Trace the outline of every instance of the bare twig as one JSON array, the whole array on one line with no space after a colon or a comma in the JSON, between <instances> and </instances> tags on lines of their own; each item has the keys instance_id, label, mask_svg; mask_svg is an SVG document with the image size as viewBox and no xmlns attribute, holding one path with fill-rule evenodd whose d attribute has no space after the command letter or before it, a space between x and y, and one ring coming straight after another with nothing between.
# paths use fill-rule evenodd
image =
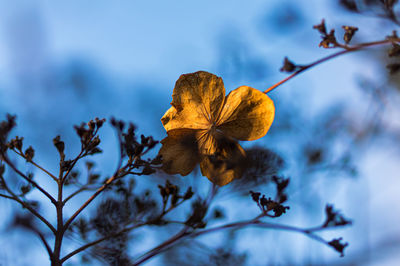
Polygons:
<instances>
[{"instance_id":1,"label":"bare twig","mask_svg":"<svg viewBox=\"0 0 400 266\"><path fill-rule=\"evenodd\" d=\"M92 190L96 190L96 188L91 188L86 186L86 185L82 185L84 186L80 188L73 192L63 200L63 205L64 205L75 196L85 191Z\"/></svg>"},{"instance_id":2,"label":"bare twig","mask_svg":"<svg viewBox=\"0 0 400 266\"><path fill-rule=\"evenodd\" d=\"M37 235L38 235L45 247L50 259L50 261L53 255L52 251L43 234L37 230L34 230Z\"/></svg>"},{"instance_id":3,"label":"bare twig","mask_svg":"<svg viewBox=\"0 0 400 266\"><path fill-rule=\"evenodd\" d=\"M34 209L30 206L19 198L7 185L4 181L5 180L2 180L4 189L12 196L1 194L1 196L15 201L22 205L23 207L30 211L33 215L39 219L46 225L47 225L50 230L54 233L56 232L56 229L52 226L48 220L47 220L42 216Z\"/></svg>"},{"instance_id":4,"label":"bare twig","mask_svg":"<svg viewBox=\"0 0 400 266\"><path fill-rule=\"evenodd\" d=\"M154 248L143 255L135 262L134 261L133 266L135 266L139 265L144 262L157 255L164 251L172 245L176 243L184 237L188 235L189 226L185 226L184 228L175 235L170 238Z\"/></svg>"},{"instance_id":5,"label":"bare twig","mask_svg":"<svg viewBox=\"0 0 400 266\"><path fill-rule=\"evenodd\" d=\"M340 51L320 59L310 64L303 66L292 74L286 78L278 82L264 91L262 92L266 94L270 92L276 88L290 80L296 76L309 69L315 66L325 62L336 57L352 52L362 50L362 49L374 46L392 43L400 41L400 39L389 38L384 40L372 42L365 43L353 46L348 46L347 48L341 47L345 49L345 50Z\"/></svg>"},{"instance_id":6,"label":"bare twig","mask_svg":"<svg viewBox=\"0 0 400 266\"><path fill-rule=\"evenodd\" d=\"M110 235L103 237L91 242L86 244L64 256L61 260L62 264L64 262L73 256L87 249L104 241L118 236L122 234L143 226L148 224L146 223L141 223L139 224L133 225L125 228L120 231Z\"/></svg>"},{"instance_id":7,"label":"bare twig","mask_svg":"<svg viewBox=\"0 0 400 266\"><path fill-rule=\"evenodd\" d=\"M3 161L7 163L14 171L29 183L36 188L41 192L54 204L56 204L56 200L45 190L38 184L30 178L28 177L19 170L14 165L4 153L3 154Z\"/></svg>"},{"instance_id":8,"label":"bare twig","mask_svg":"<svg viewBox=\"0 0 400 266\"><path fill-rule=\"evenodd\" d=\"M69 168L64 175L61 174L63 174L61 170L60 173L60 177L59 177L62 181L63 184L65 180L68 176L76 164L78 160L82 158L84 156L84 152L83 147L80 152L77 156L73 161L73 162Z\"/></svg>"},{"instance_id":9,"label":"bare twig","mask_svg":"<svg viewBox=\"0 0 400 266\"><path fill-rule=\"evenodd\" d=\"M85 203L68 219L64 225L64 227L63 231L65 232L74 219L88 206L93 200L111 184L115 179L125 176L128 173L124 173L120 175L114 175L108 179L107 180L104 185L101 186ZM126 164L124 167L120 169L117 174L119 174L124 171L127 166Z\"/></svg>"},{"instance_id":10,"label":"bare twig","mask_svg":"<svg viewBox=\"0 0 400 266\"><path fill-rule=\"evenodd\" d=\"M57 177L39 165L32 160L27 161L45 173L49 176L55 181L57 181ZM23 153L16 151L18 150L12 149L15 153L19 155L23 158L26 159L25 155Z\"/></svg>"}]
</instances>

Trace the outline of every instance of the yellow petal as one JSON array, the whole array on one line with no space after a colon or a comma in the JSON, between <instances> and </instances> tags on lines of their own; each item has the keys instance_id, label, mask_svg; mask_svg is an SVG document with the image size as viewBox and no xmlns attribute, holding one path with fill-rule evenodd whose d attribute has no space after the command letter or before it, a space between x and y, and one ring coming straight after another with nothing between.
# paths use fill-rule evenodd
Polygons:
<instances>
[{"instance_id":1,"label":"yellow petal","mask_svg":"<svg viewBox=\"0 0 400 266\"><path fill-rule=\"evenodd\" d=\"M206 176L210 181L219 186L223 186L229 183L233 180L241 177L245 166L244 164L245 160L245 152L240 145L236 142L226 139L222 140L218 144L218 151L214 155L204 156L200 164L202 175Z\"/></svg>"},{"instance_id":2,"label":"yellow petal","mask_svg":"<svg viewBox=\"0 0 400 266\"><path fill-rule=\"evenodd\" d=\"M204 129L209 127L209 123L205 118L205 116L199 114L192 111L188 109L183 109L182 111L178 112L175 107L170 107L161 119L163 125L167 132L171 130L187 128L185 129Z\"/></svg>"},{"instance_id":3,"label":"yellow petal","mask_svg":"<svg viewBox=\"0 0 400 266\"><path fill-rule=\"evenodd\" d=\"M227 97L224 105L218 120L218 126L217 128L227 135L239 140L254 140L263 137L269 129L274 119L275 109L273 101L266 95L260 91L247 86L242 86L229 93Z\"/></svg>"},{"instance_id":4,"label":"yellow petal","mask_svg":"<svg viewBox=\"0 0 400 266\"><path fill-rule=\"evenodd\" d=\"M196 135L197 143L198 141L199 153L202 155L211 155L215 153L217 148L217 138L219 138L224 137L220 134L213 134L208 130L199 130Z\"/></svg>"},{"instance_id":5,"label":"yellow petal","mask_svg":"<svg viewBox=\"0 0 400 266\"><path fill-rule=\"evenodd\" d=\"M173 92L171 105L176 108L173 110L169 109L164 116L162 121L164 126L167 131L178 128L205 129L204 125L209 125L218 115L223 105L225 97L225 91L222 79L210 73L202 71L181 75L177 81Z\"/></svg>"},{"instance_id":6,"label":"yellow petal","mask_svg":"<svg viewBox=\"0 0 400 266\"><path fill-rule=\"evenodd\" d=\"M189 174L194 168L199 161L199 157L197 144L195 135L197 131L188 129L178 129L176 130L172 130L168 132L168 136L161 141L162 146L158 154L162 156L162 168L166 173L171 174L180 174L184 176Z\"/></svg>"}]
</instances>

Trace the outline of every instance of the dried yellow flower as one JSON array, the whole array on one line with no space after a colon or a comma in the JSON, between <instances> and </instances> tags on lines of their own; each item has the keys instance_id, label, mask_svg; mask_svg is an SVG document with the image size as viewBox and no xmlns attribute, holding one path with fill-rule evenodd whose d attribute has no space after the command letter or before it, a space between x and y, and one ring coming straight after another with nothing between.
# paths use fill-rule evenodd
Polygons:
<instances>
[{"instance_id":1,"label":"dried yellow flower","mask_svg":"<svg viewBox=\"0 0 400 266\"><path fill-rule=\"evenodd\" d=\"M255 140L264 136L273 122L275 109L273 102L269 97L260 91L247 86L242 86L232 91L225 98L225 88L221 78L208 72L201 71L193 73L181 75L177 81L172 96L171 108L164 115L161 120L163 125L169 135L161 141L162 147L159 153L163 159L163 170L170 174L188 175L199 162L202 174L215 184L222 186L241 176L243 171L242 163L246 155L242 147L238 144L237 140Z\"/></svg>"}]
</instances>

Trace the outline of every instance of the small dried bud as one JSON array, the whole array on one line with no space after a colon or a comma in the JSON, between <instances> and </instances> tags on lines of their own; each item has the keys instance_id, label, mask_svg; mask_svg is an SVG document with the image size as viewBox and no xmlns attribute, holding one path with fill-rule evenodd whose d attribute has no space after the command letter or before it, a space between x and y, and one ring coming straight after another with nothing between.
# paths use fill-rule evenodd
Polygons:
<instances>
[{"instance_id":1,"label":"small dried bud","mask_svg":"<svg viewBox=\"0 0 400 266\"><path fill-rule=\"evenodd\" d=\"M85 163L86 167L88 170L89 171L93 168L94 164L94 162L90 161L86 161Z\"/></svg>"},{"instance_id":2,"label":"small dried bud","mask_svg":"<svg viewBox=\"0 0 400 266\"><path fill-rule=\"evenodd\" d=\"M179 197L177 194L173 194L171 200L171 204L172 206L176 205L177 201L178 201Z\"/></svg>"},{"instance_id":3,"label":"small dried bud","mask_svg":"<svg viewBox=\"0 0 400 266\"><path fill-rule=\"evenodd\" d=\"M347 248L348 244L349 243L341 243L342 239L343 238L340 238L336 239L331 240L333 241L328 242L329 245L334 248L337 252L341 253L341 255L339 256L343 257L344 255L344 250L346 246Z\"/></svg>"},{"instance_id":4,"label":"small dried bud","mask_svg":"<svg viewBox=\"0 0 400 266\"><path fill-rule=\"evenodd\" d=\"M212 215L214 219L222 219L226 216L225 215L222 209L218 208L214 209L214 210Z\"/></svg>"},{"instance_id":5,"label":"small dried bud","mask_svg":"<svg viewBox=\"0 0 400 266\"><path fill-rule=\"evenodd\" d=\"M190 186L185 193L183 197L184 200L187 200L191 198L194 194L193 190L192 192L192 187Z\"/></svg>"},{"instance_id":6,"label":"small dried bud","mask_svg":"<svg viewBox=\"0 0 400 266\"><path fill-rule=\"evenodd\" d=\"M60 167L61 165L61 170L64 172L68 170L72 165L73 161L71 160L65 160L67 161L62 161Z\"/></svg>"},{"instance_id":7,"label":"small dried bud","mask_svg":"<svg viewBox=\"0 0 400 266\"><path fill-rule=\"evenodd\" d=\"M357 27L349 26L342 26L342 27L345 31L345 33L343 37L343 39L347 45L349 43L358 29Z\"/></svg>"},{"instance_id":8,"label":"small dried bud","mask_svg":"<svg viewBox=\"0 0 400 266\"><path fill-rule=\"evenodd\" d=\"M250 191L249 193L251 194L253 201L255 201L257 204L259 201L259 197L260 199L261 194L260 192L256 192Z\"/></svg>"},{"instance_id":9,"label":"small dried bud","mask_svg":"<svg viewBox=\"0 0 400 266\"><path fill-rule=\"evenodd\" d=\"M141 144L143 145L147 145L147 144L149 140L149 138L144 136L143 134L139 137L141 137Z\"/></svg>"},{"instance_id":10,"label":"small dried bud","mask_svg":"<svg viewBox=\"0 0 400 266\"><path fill-rule=\"evenodd\" d=\"M34 150L30 145L28 149L27 148L24 154L27 161L30 162L31 162L34 156L35 151Z\"/></svg>"},{"instance_id":11,"label":"small dried bud","mask_svg":"<svg viewBox=\"0 0 400 266\"><path fill-rule=\"evenodd\" d=\"M88 123L88 126L90 130L94 130L95 128L96 123L92 120L91 119Z\"/></svg>"},{"instance_id":12,"label":"small dried bud","mask_svg":"<svg viewBox=\"0 0 400 266\"><path fill-rule=\"evenodd\" d=\"M287 58L289 57L285 57L284 60L283 65L280 69L281 72L284 72L291 73L297 70L298 67L292 62Z\"/></svg>"},{"instance_id":13,"label":"small dried bud","mask_svg":"<svg viewBox=\"0 0 400 266\"><path fill-rule=\"evenodd\" d=\"M273 208L274 213L275 217L279 217L283 214L287 212L285 211L291 208L290 207L281 205L282 204L276 204Z\"/></svg>"},{"instance_id":14,"label":"small dried bud","mask_svg":"<svg viewBox=\"0 0 400 266\"><path fill-rule=\"evenodd\" d=\"M104 119L95 118L95 120L97 128L103 127L102 126L106 120Z\"/></svg>"},{"instance_id":15,"label":"small dried bud","mask_svg":"<svg viewBox=\"0 0 400 266\"><path fill-rule=\"evenodd\" d=\"M91 184L95 183L99 178L101 176L98 174L90 174L88 179L88 183Z\"/></svg>"},{"instance_id":16,"label":"small dried bud","mask_svg":"<svg viewBox=\"0 0 400 266\"><path fill-rule=\"evenodd\" d=\"M85 124L83 123L82 122L80 126L74 126L74 127L76 131L79 136L80 137L82 138L84 134L85 134L87 130L85 128Z\"/></svg>"},{"instance_id":17,"label":"small dried bud","mask_svg":"<svg viewBox=\"0 0 400 266\"><path fill-rule=\"evenodd\" d=\"M325 21L326 20L322 19L321 23L317 25L314 25L313 28L314 29L318 30L320 34L324 35L328 35L327 34L325 23Z\"/></svg>"},{"instance_id":18,"label":"small dried bud","mask_svg":"<svg viewBox=\"0 0 400 266\"><path fill-rule=\"evenodd\" d=\"M159 191L160 189L160 195L163 197L161 198L166 198L168 195L167 191L163 186L159 185L158 184Z\"/></svg>"},{"instance_id":19,"label":"small dried bud","mask_svg":"<svg viewBox=\"0 0 400 266\"><path fill-rule=\"evenodd\" d=\"M330 227L344 226L348 225L353 223L351 221L347 219L337 211L334 210L333 205L331 205L327 204L325 209L326 217L325 221L322 226L323 228Z\"/></svg>"},{"instance_id":20,"label":"small dried bud","mask_svg":"<svg viewBox=\"0 0 400 266\"><path fill-rule=\"evenodd\" d=\"M96 146L100 144L101 141L100 140L99 136L97 136L94 138L93 139L91 143L92 146Z\"/></svg>"},{"instance_id":21,"label":"small dried bud","mask_svg":"<svg viewBox=\"0 0 400 266\"><path fill-rule=\"evenodd\" d=\"M27 185L25 185L21 187L20 190L23 195L25 195L31 191L31 186Z\"/></svg>"},{"instance_id":22,"label":"small dried bud","mask_svg":"<svg viewBox=\"0 0 400 266\"><path fill-rule=\"evenodd\" d=\"M335 35L335 31L336 30L332 29L329 34L324 35L322 38L323 40L320 42L319 47L328 48L336 47L337 45L337 41Z\"/></svg>"},{"instance_id":23,"label":"small dried bud","mask_svg":"<svg viewBox=\"0 0 400 266\"><path fill-rule=\"evenodd\" d=\"M92 155L99 153L102 153L102 150L100 148L94 147L96 148L91 149L89 153L87 154Z\"/></svg>"},{"instance_id":24,"label":"small dried bud","mask_svg":"<svg viewBox=\"0 0 400 266\"><path fill-rule=\"evenodd\" d=\"M56 148L58 151L62 159L64 159L65 155L64 154L64 150L65 146L64 142L60 140L60 136L59 135L57 136L53 139L53 143Z\"/></svg>"},{"instance_id":25,"label":"small dried bud","mask_svg":"<svg viewBox=\"0 0 400 266\"><path fill-rule=\"evenodd\" d=\"M12 146L10 148L12 147L17 149L17 150L21 151L23 146L23 137L19 138L17 135L12 141L11 139L11 144Z\"/></svg>"}]
</instances>

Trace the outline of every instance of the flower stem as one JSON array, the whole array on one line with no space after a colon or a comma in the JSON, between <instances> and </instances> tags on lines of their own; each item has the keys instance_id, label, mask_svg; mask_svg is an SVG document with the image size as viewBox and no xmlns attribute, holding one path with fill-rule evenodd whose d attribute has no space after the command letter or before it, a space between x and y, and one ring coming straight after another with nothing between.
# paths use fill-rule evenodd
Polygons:
<instances>
[{"instance_id":1,"label":"flower stem","mask_svg":"<svg viewBox=\"0 0 400 266\"><path fill-rule=\"evenodd\" d=\"M354 46L348 47L344 50L335 53L322 58L314 62L304 66L301 66L299 70L296 71L289 76L273 85L264 91L262 92L266 94L270 92L276 88L290 80L296 76L309 69L315 66L325 62L336 57L352 52L362 50L362 49L374 46L386 44L391 43L399 42L400 40L399 38L389 38L384 40L378 41L359 44Z\"/></svg>"}]
</instances>

